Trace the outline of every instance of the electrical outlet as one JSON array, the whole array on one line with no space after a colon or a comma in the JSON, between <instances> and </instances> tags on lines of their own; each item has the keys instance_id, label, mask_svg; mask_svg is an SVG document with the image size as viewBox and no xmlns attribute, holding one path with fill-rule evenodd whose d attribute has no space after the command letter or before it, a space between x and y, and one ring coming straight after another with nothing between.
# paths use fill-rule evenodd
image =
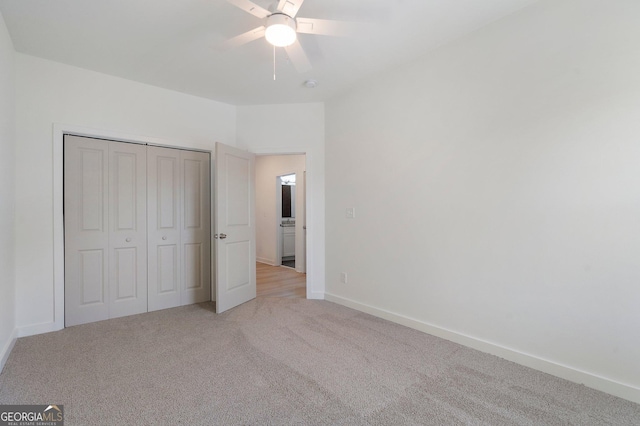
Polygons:
<instances>
[{"instance_id":1,"label":"electrical outlet","mask_svg":"<svg viewBox=\"0 0 640 426\"><path fill-rule=\"evenodd\" d=\"M349 207L351 208L346 208L346 218L349 219L354 219L355 217L355 208L353 207Z\"/></svg>"},{"instance_id":2,"label":"electrical outlet","mask_svg":"<svg viewBox=\"0 0 640 426\"><path fill-rule=\"evenodd\" d=\"M340 275L340 279L343 284L347 284L348 280L348 277L346 272L341 272Z\"/></svg>"}]
</instances>

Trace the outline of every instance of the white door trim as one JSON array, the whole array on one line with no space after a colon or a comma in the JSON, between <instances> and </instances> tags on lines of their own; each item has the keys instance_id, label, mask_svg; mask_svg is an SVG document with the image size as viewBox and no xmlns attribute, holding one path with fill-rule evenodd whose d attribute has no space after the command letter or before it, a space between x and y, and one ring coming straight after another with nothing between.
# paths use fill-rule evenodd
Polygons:
<instances>
[{"instance_id":1,"label":"white door trim","mask_svg":"<svg viewBox=\"0 0 640 426\"><path fill-rule=\"evenodd\" d=\"M282 226L282 188L281 175L276 177L276 220L274 226L275 226L276 240L276 256L274 266L282 266L282 251L283 238L281 224Z\"/></svg>"},{"instance_id":2,"label":"white door trim","mask_svg":"<svg viewBox=\"0 0 640 426\"><path fill-rule=\"evenodd\" d=\"M43 324L36 329L31 329L29 334L37 334L43 332L60 330L64 328L64 254L63 179L64 166L63 147L64 134L68 134L116 141L159 146L164 147L209 152L213 161L214 155L213 149L209 146L199 146L190 142L188 146L177 146L169 141L158 138L148 137L60 123L53 123L53 261L54 295L54 315L52 327ZM213 233L212 234L211 248L211 262L212 274L214 273L214 248ZM213 188L213 173L211 173L211 188ZM213 215L211 215L211 229L213 229ZM212 275L212 285L215 285L214 279ZM210 198L213 200L213 193Z\"/></svg>"}]
</instances>

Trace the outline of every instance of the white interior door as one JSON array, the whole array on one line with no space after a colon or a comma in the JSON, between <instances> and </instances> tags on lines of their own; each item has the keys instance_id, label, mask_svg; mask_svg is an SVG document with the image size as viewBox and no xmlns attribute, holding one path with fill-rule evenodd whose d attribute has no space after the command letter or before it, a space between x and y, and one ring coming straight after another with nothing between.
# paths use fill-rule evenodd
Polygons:
<instances>
[{"instance_id":1,"label":"white interior door","mask_svg":"<svg viewBox=\"0 0 640 426\"><path fill-rule=\"evenodd\" d=\"M182 189L181 193L182 203L181 237L184 278L184 286L182 294L182 305L211 301L211 237L210 230L211 226L210 169L210 153L187 151L181 151Z\"/></svg>"},{"instance_id":2,"label":"white interior door","mask_svg":"<svg viewBox=\"0 0 640 426\"><path fill-rule=\"evenodd\" d=\"M147 199L148 215L148 310L152 311L181 305L181 289L183 284L181 262L182 255L180 234L182 209L180 207L181 192L180 151L174 149L155 147L147 147L148 187Z\"/></svg>"},{"instance_id":3,"label":"white interior door","mask_svg":"<svg viewBox=\"0 0 640 426\"><path fill-rule=\"evenodd\" d=\"M146 147L140 145L111 142L83 137L67 135L65 141L65 324L69 326L144 312L147 310L146 235Z\"/></svg>"},{"instance_id":4,"label":"white interior door","mask_svg":"<svg viewBox=\"0 0 640 426\"><path fill-rule=\"evenodd\" d=\"M147 222L146 199L147 182L146 169L146 146L135 144L103 141L109 148L109 306L110 318L147 312Z\"/></svg>"},{"instance_id":5,"label":"white interior door","mask_svg":"<svg viewBox=\"0 0 640 426\"><path fill-rule=\"evenodd\" d=\"M216 268L216 312L220 313L256 297L255 242L255 155L220 143L216 143L215 168L215 196Z\"/></svg>"},{"instance_id":6,"label":"white interior door","mask_svg":"<svg viewBox=\"0 0 640 426\"><path fill-rule=\"evenodd\" d=\"M108 146L104 141L73 136L64 136L64 177L65 275L65 325L69 326L102 320L109 318L108 294L109 252L109 157Z\"/></svg>"},{"instance_id":7,"label":"white interior door","mask_svg":"<svg viewBox=\"0 0 640 426\"><path fill-rule=\"evenodd\" d=\"M157 147L147 147L148 167L148 238L149 256L148 265L149 289L148 310L152 311L210 300L211 287L210 186L210 157L208 153Z\"/></svg>"}]
</instances>

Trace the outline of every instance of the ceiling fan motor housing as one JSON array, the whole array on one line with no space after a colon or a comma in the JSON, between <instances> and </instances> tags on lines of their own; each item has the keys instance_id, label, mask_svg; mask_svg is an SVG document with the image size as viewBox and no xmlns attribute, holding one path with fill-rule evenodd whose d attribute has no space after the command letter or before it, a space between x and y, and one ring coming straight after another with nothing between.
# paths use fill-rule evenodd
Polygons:
<instances>
[{"instance_id":1,"label":"ceiling fan motor housing","mask_svg":"<svg viewBox=\"0 0 640 426\"><path fill-rule=\"evenodd\" d=\"M268 42L278 47L285 47L294 43L296 39L297 24L295 19L283 13L274 13L266 18L266 26L265 37Z\"/></svg>"}]
</instances>

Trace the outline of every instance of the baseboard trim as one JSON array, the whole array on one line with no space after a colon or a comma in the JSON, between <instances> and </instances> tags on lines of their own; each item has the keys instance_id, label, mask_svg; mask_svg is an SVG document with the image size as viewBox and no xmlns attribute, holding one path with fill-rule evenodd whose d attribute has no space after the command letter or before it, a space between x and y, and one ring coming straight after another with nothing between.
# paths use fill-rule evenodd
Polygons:
<instances>
[{"instance_id":1,"label":"baseboard trim","mask_svg":"<svg viewBox=\"0 0 640 426\"><path fill-rule=\"evenodd\" d=\"M12 350L16 342L18 334L18 329L14 328L9 339L2 349L2 352L0 352L0 373L2 372Z\"/></svg>"},{"instance_id":2,"label":"baseboard trim","mask_svg":"<svg viewBox=\"0 0 640 426\"><path fill-rule=\"evenodd\" d=\"M490 342L450 330L382 309L329 293L325 293L325 300L332 302L430 334L489 354L494 355L527 367L561 378L640 404L640 388L577 369L515 350Z\"/></svg>"},{"instance_id":3,"label":"baseboard trim","mask_svg":"<svg viewBox=\"0 0 640 426\"><path fill-rule=\"evenodd\" d=\"M256 260L257 262L265 264L272 266L276 266L274 261L271 259L261 258L260 257L256 258Z\"/></svg>"},{"instance_id":4,"label":"baseboard trim","mask_svg":"<svg viewBox=\"0 0 640 426\"><path fill-rule=\"evenodd\" d=\"M24 337L41 334L60 330L65 327L60 327L54 322L48 322L26 326L20 327L18 329L18 337Z\"/></svg>"}]
</instances>

